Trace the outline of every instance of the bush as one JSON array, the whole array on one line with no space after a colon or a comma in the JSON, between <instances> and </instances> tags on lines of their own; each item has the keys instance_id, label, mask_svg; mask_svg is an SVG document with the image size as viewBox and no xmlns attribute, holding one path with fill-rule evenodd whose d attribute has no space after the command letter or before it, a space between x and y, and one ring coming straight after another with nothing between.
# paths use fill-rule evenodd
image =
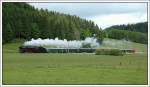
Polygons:
<instances>
[{"instance_id":1,"label":"bush","mask_svg":"<svg viewBox=\"0 0 150 87\"><path fill-rule=\"evenodd\" d=\"M117 49L96 49L96 50L95 54L98 55L109 55L120 56L121 55L122 57L123 53L121 50Z\"/></svg>"},{"instance_id":2,"label":"bush","mask_svg":"<svg viewBox=\"0 0 150 87\"><path fill-rule=\"evenodd\" d=\"M85 44L82 44L82 48L91 48L91 44L89 43Z\"/></svg>"}]
</instances>

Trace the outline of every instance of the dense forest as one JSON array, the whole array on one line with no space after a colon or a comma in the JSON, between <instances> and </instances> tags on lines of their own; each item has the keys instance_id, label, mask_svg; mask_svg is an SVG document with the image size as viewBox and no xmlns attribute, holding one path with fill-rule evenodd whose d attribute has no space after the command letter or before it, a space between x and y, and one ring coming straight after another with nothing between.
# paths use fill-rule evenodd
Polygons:
<instances>
[{"instance_id":1,"label":"dense forest","mask_svg":"<svg viewBox=\"0 0 150 87\"><path fill-rule=\"evenodd\" d=\"M115 25L105 29L105 32L107 32L106 35L108 38L119 39L124 39L139 43L147 44L148 40L148 24L147 22L144 22L140 23L133 24L123 25Z\"/></svg>"},{"instance_id":2,"label":"dense forest","mask_svg":"<svg viewBox=\"0 0 150 87\"><path fill-rule=\"evenodd\" d=\"M110 29L114 29L125 30L137 32L146 33L148 32L148 22L142 22L134 24L130 24L124 25L125 24L121 25L114 25L105 29L105 30Z\"/></svg>"},{"instance_id":3,"label":"dense forest","mask_svg":"<svg viewBox=\"0 0 150 87\"><path fill-rule=\"evenodd\" d=\"M53 39L57 37L60 39L75 40L82 40L86 38L87 37L91 37L95 36L98 40L99 42L103 42L103 38L124 39L139 43L147 44L148 40L148 33L147 35L148 29L148 23L146 22L133 24L123 25L116 25L109 27L104 30L103 30L96 25L93 21L87 20L84 19L74 15L66 14L61 13L53 11L49 11L46 9L39 9L35 8L27 3L11 2L4 2L2 6L2 32L2 39L3 44L7 43L19 38L20 39L30 40L31 38L35 38L35 39L39 38L46 39L44 38L49 38Z\"/></svg>"},{"instance_id":4,"label":"dense forest","mask_svg":"<svg viewBox=\"0 0 150 87\"><path fill-rule=\"evenodd\" d=\"M32 38L52 38L52 39L57 37L61 39L74 40L81 40L86 38L87 37L92 37L93 35L98 38L99 41L102 41L104 37L103 32L94 22L80 18L80 17L73 15L66 14L60 13L53 11L49 11L46 9L37 9L27 3L6 2L5 2L2 7L2 16L3 24L2 22L3 30L2 32L3 36L3 43L5 43L9 42L14 39L19 38L28 40Z\"/></svg>"}]
</instances>

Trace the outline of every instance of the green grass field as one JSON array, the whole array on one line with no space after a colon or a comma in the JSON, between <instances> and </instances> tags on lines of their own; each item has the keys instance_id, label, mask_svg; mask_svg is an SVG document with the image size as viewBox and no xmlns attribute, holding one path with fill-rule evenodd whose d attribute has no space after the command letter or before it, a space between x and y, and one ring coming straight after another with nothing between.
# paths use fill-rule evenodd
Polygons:
<instances>
[{"instance_id":1,"label":"green grass field","mask_svg":"<svg viewBox=\"0 0 150 87\"><path fill-rule=\"evenodd\" d=\"M148 84L147 67L147 47L146 45L140 44L135 43L135 45L132 43L136 48L139 51L145 52L144 53L134 54L130 54L122 56L117 56L99 55L82 53L78 54L72 53L61 54L55 53L57 54L45 53L26 53L24 54L18 53L18 46L22 45L20 43L9 43L11 44L7 44L3 45L3 76L3 84L109 84Z\"/></svg>"}]
</instances>

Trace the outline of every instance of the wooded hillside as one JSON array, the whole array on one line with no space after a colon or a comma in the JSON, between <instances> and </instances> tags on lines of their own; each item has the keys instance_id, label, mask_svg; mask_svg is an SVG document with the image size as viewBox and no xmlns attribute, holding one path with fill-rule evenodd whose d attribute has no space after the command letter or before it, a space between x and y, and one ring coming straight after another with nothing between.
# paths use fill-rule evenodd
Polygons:
<instances>
[{"instance_id":1,"label":"wooded hillside","mask_svg":"<svg viewBox=\"0 0 150 87\"><path fill-rule=\"evenodd\" d=\"M108 29L112 29L125 30L137 32L146 33L148 32L148 22L142 22L134 24L120 25L114 25L110 27L106 28L106 31Z\"/></svg>"},{"instance_id":2,"label":"wooded hillside","mask_svg":"<svg viewBox=\"0 0 150 87\"><path fill-rule=\"evenodd\" d=\"M79 40L83 39L86 37L90 37L94 35L94 33L99 40L100 41L102 41L104 34L103 36L103 32L94 22L86 20L74 15L72 15L60 13L53 11L49 11L46 9L40 9L40 10L33 7L26 3L4 2L2 8L2 16L3 24L2 22L3 30L3 43L5 43L9 42L14 39L19 38L28 39L35 38L53 38L57 37L61 39L75 40L73 39Z\"/></svg>"},{"instance_id":3,"label":"wooded hillside","mask_svg":"<svg viewBox=\"0 0 150 87\"><path fill-rule=\"evenodd\" d=\"M75 40L82 40L86 38L86 37L90 37L94 36L99 40L97 41L102 42L103 38L123 39L129 40L134 42L147 44L148 40L148 33L147 35L148 29L148 23L146 22L124 25L116 25L109 27L104 30L101 29L92 21L81 18L75 15L65 14L53 11L49 11L46 9L37 9L30 5L26 3L20 2L3 2L2 11L2 34L3 44L19 38L20 39L30 40L32 38L43 38L41 39L49 38L53 39L57 37L60 39Z\"/></svg>"},{"instance_id":4,"label":"wooded hillside","mask_svg":"<svg viewBox=\"0 0 150 87\"><path fill-rule=\"evenodd\" d=\"M146 22L143 22L134 24L122 25L115 25L110 27L106 29L105 28L106 36L106 37L116 39L124 39L139 43L147 44L148 42L148 23Z\"/></svg>"}]
</instances>

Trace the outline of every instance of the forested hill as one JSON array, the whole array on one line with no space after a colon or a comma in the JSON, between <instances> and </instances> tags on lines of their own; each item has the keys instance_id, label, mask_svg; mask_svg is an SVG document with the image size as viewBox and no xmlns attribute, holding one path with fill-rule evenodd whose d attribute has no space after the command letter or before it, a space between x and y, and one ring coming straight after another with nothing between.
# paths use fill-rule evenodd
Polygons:
<instances>
[{"instance_id":1,"label":"forested hill","mask_svg":"<svg viewBox=\"0 0 150 87\"><path fill-rule=\"evenodd\" d=\"M63 38L70 40L76 39L80 39L80 40L93 35L95 34L98 39L101 40L103 39L103 32L94 22L83 19L77 16L55 12L56 11L49 11L46 9L40 9L40 10L33 7L26 3L6 2L4 2L2 8L2 21L3 21L2 25L3 43L6 43L14 39L19 38L27 39L36 38L53 38L57 37L61 39L65 39Z\"/></svg>"},{"instance_id":2,"label":"forested hill","mask_svg":"<svg viewBox=\"0 0 150 87\"><path fill-rule=\"evenodd\" d=\"M124 39L139 43L147 44L148 42L148 24L147 22L143 22L143 23L130 24L126 25L115 25L110 27L106 29L105 30L105 31L107 35L105 35L109 38L118 39Z\"/></svg>"},{"instance_id":3,"label":"forested hill","mask_svg":"<svg viewBox=\"0 0 150 87\"><path fill-rule=\"evenodd\" d=\"M125 30L137 32L148 33L148 22L142 22L134 24L120 25L115 25L107 28L104 30L113 29Z\"/></svg>"}]
</instances>

